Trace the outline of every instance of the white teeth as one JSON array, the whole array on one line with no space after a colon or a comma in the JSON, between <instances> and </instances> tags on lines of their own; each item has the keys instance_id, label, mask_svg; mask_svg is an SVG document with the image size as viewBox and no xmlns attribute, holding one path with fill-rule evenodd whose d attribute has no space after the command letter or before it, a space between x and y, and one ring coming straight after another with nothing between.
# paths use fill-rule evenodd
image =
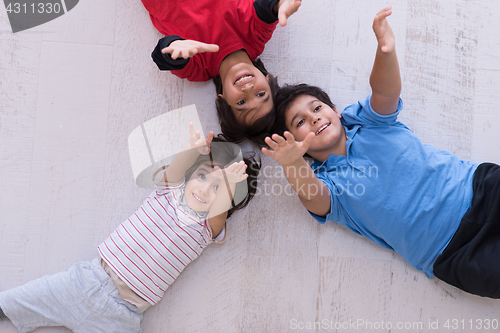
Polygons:
<instances>
[{"instance_id":1,"label":"white teeth","mask_svg":"<svg viewBox=\"0 0 500 333\"><path fill-rule=\"evenodd\" d=\"M251 75L247 75L242 77L241 78L234 82L236 84L245 79L248 78L252 77Z\"/></svg>"},{"instance_id":2,"label":"white teeth","mask_svg":"<svg viewBox=\"0 0 500 333\"><path fill-rule=\"evenodd\" d=\"M203 203L207 203L199 197L194 193L193 192L193 196L196 197L194 198Z\"/></svg>"},{"instance_id":3,"label":"white teeth","mask_svg":"<svg viewBox=\"0 0 500 333\"><path fill-rule=\"evenodd\" d=\"M318 135L331 124L326 124L320 128L315 134Z\"/></svg>"}]
</instances>

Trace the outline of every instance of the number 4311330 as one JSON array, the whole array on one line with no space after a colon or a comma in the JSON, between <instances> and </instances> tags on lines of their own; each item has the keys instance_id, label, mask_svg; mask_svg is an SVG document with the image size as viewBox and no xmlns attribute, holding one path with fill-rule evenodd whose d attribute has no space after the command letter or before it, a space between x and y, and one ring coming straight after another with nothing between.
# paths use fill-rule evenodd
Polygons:
<instances>
[{"instance_id":1,"label":"number 4311330","mask_svg":"<svg viewBox=\"0 0 500 333\"><path fill-rule=\"evenodd\" d=\"M58 3L36 3L38 4L33 3L29 4L23 3L9 3L6 8L6 11L10 14L44 14L59 13L61 10L61 5Z\"/></svg>"},{"instance_id":2,"label":"number 4311330","mask_svg":"<svg viewBox=\"0 0 500 333\"><path fill-rule=\"evenodd\" d=\"M471 319L467 321L463 319L462 320L454 319L451 320L449 319L444 323L443 327L447 329L454 329L452 330L461 329L465 329L467 328L479 330L489 330L491 329L496 331L499 327L499 323L497 319L489 320L491 319L481 319L473 320Z\"/></svg>"}]
</instances>

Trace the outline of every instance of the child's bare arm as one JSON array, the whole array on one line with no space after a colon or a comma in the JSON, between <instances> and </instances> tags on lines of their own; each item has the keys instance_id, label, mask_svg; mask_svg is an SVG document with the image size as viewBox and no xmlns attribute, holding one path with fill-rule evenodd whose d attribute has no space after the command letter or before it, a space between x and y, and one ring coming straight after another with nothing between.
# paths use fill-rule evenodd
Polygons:
<instances>
[{"instance_id":1,"label":"child's bare arm","mask_svg":"<svg viewBox=\"0 0 500 333\"><path fill-rule=\"evenodd\" d=\"M213 52L219 52L219 46L215 44L208 44L193 40L181 40L176 40L170 43L168 47L163 48L161 52L164 54L171 54L172 59L182 58L187 59L193 57L196 53Z\"/></svg>"},{"instance_id":2,"label":"child's bare arm","mask_svg":"<svg viewBox=\"0 0 500 333\"><path fill-rule=\"evenodd\" d=\"M227 213L231 205L231 199L233 198L236 184L241 181L245 180L249 177L245 172L247 166L242 160L229 166L223 171L219 169L215 171L220 180L220 184L217 190L216 196L208 214L209 224L212 230L213 239L217 237L226 223Z\"/></svg>"},{"instance_id":3,"label":"child's bare arm","mask_svg":"<svg viewBox=\"0 0 500 333\"><path fill-rule=\"evenodd\" d=\"M304 159L303 156L307 151L311 143L315 137L315 133L309 133L302 142L297 142L291 133L285 132L284 134L285 138L275 134L270 139L268 136L265 140L269 147L273 149L272 151L265 148L261 149L264 154L274 159L283 166L284 173L289 183L298 195L301 202L309 211L319 216L326 216L330 211L331 199L329 191L325 184L317 178L310 166Z\"/></svg>"},{"instance_id":4,"label":"child's bare arm","mask_svg":"<svg viewBox=\"0 0 500 333\"><path fill-rule=\"evenodd\" d=\"M184 148L182 152L178 153L165 171L162 180L163 182L176 183L183 180L186 172L194 163L200 154L208 154L210 150L210 144L215 133L210 132L207 138L202 137L198 131L194 131L193 123L189 123L190 139L190 144Z\"/></svg>"},{"instance_id":5,"label":"child's bare arm","mask_svg":"<svg viewBox=\"0 0 500 333\"><path fill-rule=\"evenodd\" d=\"M377 51L374 64L370 78L370 84L372 89L371 106L378 113L384 115L391 114L397 111L398 103L401 90L401 79L399 65L395 49L395 39L394 34L386 18L392 14L392 7L387 7L379 12L374 19L373 27L378 43Z\"/></svg>"},{"instance_id":6,"label":"child's bare arm","mask_svg":"<svg viewBox=\"0 0 500 333\"><path fill-rule=\"evenodd\" d=\"M301 4L301 0L280 0L274 5L273 9L275 13L278 13L278 17L279 23L281 26L285 26L287 22L288 17L289 17L297 11Z\"/></svg>"}]
</instances>

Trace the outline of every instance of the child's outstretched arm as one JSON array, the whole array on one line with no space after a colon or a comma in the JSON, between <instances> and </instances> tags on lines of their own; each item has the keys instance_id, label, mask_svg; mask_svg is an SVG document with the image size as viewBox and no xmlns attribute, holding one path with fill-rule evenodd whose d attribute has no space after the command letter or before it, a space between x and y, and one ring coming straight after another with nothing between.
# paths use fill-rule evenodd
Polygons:
<instances>
[{"instance_id":1,"label":"child's outstretched arm","mask_svg":"<svg viewBox=\"0 0 500 333\"><path fill-rule=\"evenodd\" d=\"M236 184L241 181L245 180L249 177L245 172L247 166L243 160L232 164L223 170L216 167L215 173L220 179L220 184L216 192L216 196L208 214L209 224L212 230L213 239L221 232L226 222L227 215L230 208L233 196L235 192Z\"/></svg>"},{"instance_id":2,"label":"child's outstretched arm","mask_svg":"<svg viewBox=\"0 0 500 333\"><path fill-rule=\"evenodd\" d=\"M179 153L175 157L172 162L167 168L164 173L162 181L172 184L180 182L183 180L186 172L194 163L200 154L207 155L210 151L210 144L215 133L210 132L207 138L202 137L199 132L194 130L193 124L189 122L190 139L190 143Z\"/></svg>"},{"instance_id":3,"label":"child's outstretched arm","mask_svg":"<svg viewBox=\"0 0 500 333\"><path fill-rule=\"evenodd\" d=\"M392 14L392 7L387 7L379 12L375 17L373 24L373 29L377 38L378 44L375 60L370 79L370 84L372 89L371 106L376 112L383 115L392 114L397 110L401 88L401 79L399 65L395 48L395 39L394 34L386 18Z\"/></svg>"},{"instance_id":4,"label":"child's outstretched arm","mask_svg":"<svg viewBox=\"0 0 500 333\"><path fill-rule=\"evenodd\" d=\"M309 211L319 216L326 216L330 211L331 199L329 191L325 184L317 178L310 166L303 158L315 136L315 133L309 133L302 142L297 142L291 133L286 131L283 138L277 134L273 134L271 138L267 137L265 141L272 150L262 147L262 151L265 155L270 157L283 166L284 173L289 183L298 195L301 202Z\"/></svg>"}]
</instances>

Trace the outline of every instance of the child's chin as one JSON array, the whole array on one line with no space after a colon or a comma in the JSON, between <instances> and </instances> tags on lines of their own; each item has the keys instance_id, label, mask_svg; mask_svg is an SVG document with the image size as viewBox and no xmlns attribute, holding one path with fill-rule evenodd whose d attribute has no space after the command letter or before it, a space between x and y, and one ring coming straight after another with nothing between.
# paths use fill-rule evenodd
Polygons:
<instances>
[{"instance_id":1,"label":"child's chin","mask_svg":"<svg viewBox=\"0 0 500 333\"><path fill-rule=\"evenodd\" d=\"M187 202L188 207L195 211L200 212L200 213L207 212L208 210L207 206L209 205L196 203L195 204Z\"/></svg>"}]
</instances>

